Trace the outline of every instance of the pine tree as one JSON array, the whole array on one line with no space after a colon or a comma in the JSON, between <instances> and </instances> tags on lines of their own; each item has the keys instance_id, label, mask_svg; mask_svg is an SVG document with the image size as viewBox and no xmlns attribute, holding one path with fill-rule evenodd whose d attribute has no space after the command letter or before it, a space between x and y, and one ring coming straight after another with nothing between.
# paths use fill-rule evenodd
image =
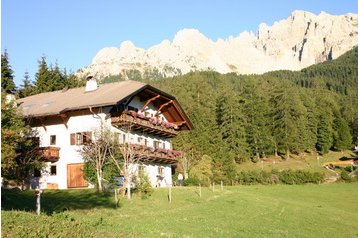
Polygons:
<instances>
[{"instance_id":1,"label":"pine tree","mask_svg":"<svg viewBox=\"0 0 358 238\"><path fill-rule=\"evenodd\" d=\"M273 151L273 149L270 142L271 142L270 134L268 128L268 124L267 117L269 112L268 107L267 101L263 98L262 94L253 80L249 80L245 86L244 85L243 96L245 100L244 108L245 116L247 119L246 128L247 142L249 146L251 156L256 156L256 159L260 159L260 156L264 156L269 153Z\"/></svg>"},{"instance_id":2,"label":"pine tree","mask_svg":"<svg viewBox=\"0 0 358 238\"><path fill-rule=\"evenodd\" d=\"M18 94L20 98L26 97L31 95L35 94L35 90L33 82L31 80L28 72L25 72L24 78L21 85L20 84L20 89L18 90Z\"/></svg>"},{"instance_id":3,"label":"pine tree","mask_svg":"<svg viewBox=\"0 0 358 238\"><path fill-rule=\"evenodd\" d=\"M34 140L31 139L36 136L36 131L31 130L30 126L26 125L22 116L18 114L17 110L13 102L5 101L6 93L2 91L1 96L2 97L1 104L1 174L5 181L14 180L23 189L28 182L29 174L34 168L40 168L42 164L41 165L40 159L36 150L37 148L34 144Z\"/></svg>"},{"instance_id":4,"label":"pine tree","mask_svg":"<svg viewBox=\"0 0 358 238\"><path fill-rule=\"evenodd\" d=\"M334 137L333 146L336 150L340 150L351 149L352 145L352 137L350 133L348 124L341 116L337 116L334 121Z\"/></svg>"},{"instance_id":5,"label":"pine tree","mask_svg":"<svg viewBox=\"0 0 358 238\"><path fill-rule=\"evenodd\" d=\"M271 101L272 105L273 129L275 139L278 143L278 148L286 152L286 159L289 159L290 155L290 152L299 152L302 148L300 144L302 138L300 138L302 127L304 123L304 117L306 110L300 98L298 90L291 85L292 84L282 82L280 86L277 85L275 90L272 95Z\"/></svg>"},{"instance_id":6,"label":"pine tree","mask_svg":"<svg viewBox=\"0 0 358 238\"><path fill-rule=\"evenodd\" d=\"M9 59L7 51L5 50L4 54L1 54L1 87L2 91L7 92L15 93L16 87L15 83L14 82L14 78L13 73L14 73L9 62Z\"/></svg>"},{"instance_id":7,"label":"pine tree","mask_svg":"<svg viewBox=\"0 0 358 238\"><path fill-rule=\"evenodd\" d=\"M327 153L332 146L333 142L332 116L328 113L322 113L319 117L317 131L317 141L316 148L322 153Z\"/></svg>"},{"instance_id":8,"label":"pine tree","mask_svg":"<svg viewBox=\"0 0 358 238\"><path fill-rule=\"evenodd\" d=\"M51 83L50 72L47 65L46 59L43 55L39 61L39 64L37 73L35 75L35 89L36 93L48 92L51 91Z\"/></svg>"},{"instance_id":9,"label":"pine tree","mask_svg":"<svg viewBox=\"0 0 358 238\"><path fill-rule=\"evenodd\" d=\"M238 95L228 92L224 95L218 99L217 106L217 119L222 139L225 143L229 154L238 161L242 162L248 159L248 146L246 142L246 134L245 130L246 120L243 113L242 108L244 101L240 99Z\"/></svg>"}]
</instances>

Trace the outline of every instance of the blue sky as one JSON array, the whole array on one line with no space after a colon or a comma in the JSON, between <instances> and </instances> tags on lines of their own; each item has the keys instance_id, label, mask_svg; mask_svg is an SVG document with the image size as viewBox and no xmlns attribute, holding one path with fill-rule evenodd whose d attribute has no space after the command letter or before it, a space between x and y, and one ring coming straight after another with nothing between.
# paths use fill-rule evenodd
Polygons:
<instances>
[{"instance_id":1,"label":"blue sky","mask_svg":"<svg viewBox=\"0 0 358 238\"><path fill-rule=\"evenodd\" d=\"M244 30L256 32L260 23L264 22L270 25L279 20L288 18L293 10L305 10L317 14L324 11L330 14L337 15L348 13L358 13L358 0L249 0L245 1L233 0L136 0L129 1L107 0L1 0L1 52L7 49L11 65L15 73L15 83L20 86L25 70L29 72L32 80L34 80L38 65L38 61L42 56L46 56L48 64L58 62L60 67L73 72L91 63L92 59L101 48L112 46L119 46L122 41L131 40L136 46L146 49L153 45L158 44L165 39L171 40L180 29L187 28L196 28L205 35L215 41L219 38L225 39L230 36L236 36Z\"/></svg>"}]
</instances>

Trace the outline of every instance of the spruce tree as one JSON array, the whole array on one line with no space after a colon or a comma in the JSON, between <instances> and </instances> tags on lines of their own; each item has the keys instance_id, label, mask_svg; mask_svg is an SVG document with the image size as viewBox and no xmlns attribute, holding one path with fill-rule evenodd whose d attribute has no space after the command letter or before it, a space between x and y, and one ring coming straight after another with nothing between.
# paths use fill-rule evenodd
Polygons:
<instances>
[{"instance_id":1,"label":"spruce tree","mask_svg":"<svg viewBox=\"0 0 358 238\"><path fill-rule=\"evenodd\" d=\"M334 139L333 143L333 147L337 150L342 151L340 150L351 149L352 147L352 136L351 136L348 124L341 116L337 116L334 121L334 134L333 139Z\"/></svg>"},{"instance_id":2,"label":"spruce tree","mask_svg":"<svg viewBox=\"0 0 358 238\"><path fill-rule=\"evenodd\" d=\"M31 95L35 94L35 90L33 82L31 80L28 72L25 72L24 78L21 85L20 84L20 89L18 90L18 94L20 98L26 97Z\"/></svg>"},{"instance_id":3,"label":"spruce tree","mask_svg":"<svg viewBox=\"0 0 358 238\"><path fill-rule=\"evenodd\" d=\"M249 145L250 151L251 156L255 156L257 160L262 156L268 154L273 151L271 144L271 140L268 125L269 123L267 119L269 111L268 104L266 100L263 96L263 92L259 90L256 84L253 80L246 81L248 82L243 81L245 84L243 91L243 97L245 98L244 111L245 116L247 121L246 126L247 144Z\"/></svg>"},{"instance_id":4,"label":"spruce tree","mask_svg":"<svg viewBox=\"0 0 358 238\"><path fill-rule=\"evenodd\" d=\"M6 51L2 54L1 55L1 87L2 91L6 92L15 93L16 87L15 83L14 82L14 78L13 73L14 73L9 62L9 59L7 51L5 50Z\"/></svg>"},{"instance_id":5,"label":"spruce tree","mask_svg":"<svg viewBox=\"0 0 358 238\"><path fill-rule=\"evenodd\" d=\"M39 64L37 73L35 75L35 89L36 93L40 93L47 92L51 91L51 83L50 72L47 65L46 59L47 58L43 56L39 61Z\"/></svg>"},{"instance_id":6,"label":"spruce tree","mask_svg":"<svg viewBox=\"0 0 358 238\"><path fill-rule=\"evenodd\" d=\"M242 109L244 101L239 99L241 98L238 95L233 93L229 93L221 96L218 100L217 105L217 119L222 138L225 143L229 153L230 153L235 160L242 162L248 159L248 146L246 140L246 133L245 131L246 119L243 113Z\"/></svg>"},{"instance_id":7,"label":"spruce tree","mask_svg":"<svg viewBox=\"0 0 358 238\"><path fill-rule=\"evenodd\" d=\"M286 153L286 159L289 159L290 155L290 152L299 152L302 148L300 144L301 140L300 135L302 135L301 131L304 123L304 118L306 110L300 98L299 94L298 89L291 84L286 82L280 82L280 85L276 85L276 87L272 94L271 103L272 107L273 129L275 139L278 143L278 148Z\"/></svg>"}]
</instances>

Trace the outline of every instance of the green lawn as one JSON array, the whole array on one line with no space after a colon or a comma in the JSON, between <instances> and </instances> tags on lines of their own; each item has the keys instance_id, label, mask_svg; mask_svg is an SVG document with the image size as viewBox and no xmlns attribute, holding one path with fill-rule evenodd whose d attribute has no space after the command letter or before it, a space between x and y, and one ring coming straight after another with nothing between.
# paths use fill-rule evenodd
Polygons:
<instances>
[{"instance_id":1,"label":"green lawn","mask_svg":"<svg viewBox=\"0 0 358 238\"><path fill-rule=\"evenodd\" d=\"M95 194L93 190L46 191L43 195L42 202L43 214L39 216L35 215L34 210L35 199L31 191L21 192L3 192L6 198L2 213L2 237L177 237L358 237L358 183L346 184L345 183L321 185L299 185L245 186L225 187L223 193L218 186L214 193L208 188L202 188L202 197L198 197L198 189L193 187L177 188L172 189L172 203L168 202L168 189L156 189L153 195L146 200L136 196L132 201L120 200L120 208L115 208L114 197Z\"/></svg>"}]
</instances>

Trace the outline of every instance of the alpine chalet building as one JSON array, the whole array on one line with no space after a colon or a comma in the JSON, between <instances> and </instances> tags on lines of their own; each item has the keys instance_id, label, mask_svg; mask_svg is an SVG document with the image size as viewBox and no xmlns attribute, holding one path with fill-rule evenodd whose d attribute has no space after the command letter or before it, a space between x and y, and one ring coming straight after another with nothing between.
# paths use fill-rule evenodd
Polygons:
<instances>
[{"instance_id":1,"label":"alpine chalet building","mask_svg":"<svg viewBox=\"0 0 358 238\"><path fill-rule=\"evenodd\" d=\"M140 148L142 155L136 167L146 173L153 187L158 186L172 186L172 166L176 164L178 157L182 155L181 151L173 150L171 141L180 131L193 129L191 122L177 101L174 97L147 84L130 80L114 83L97 85L95 78L89 78L85 87L69 89L38 94L17 100L20 109L33 129L37 131L37 137L33 139L38 141L39 150L46 163L42 171L35 171L31 180L31 187L38 186L43 189L61 189L87 187L91 185L85 180L83 172L84 161L80 152L82 145L94 139L94 133L101 125L106 124L116 136L120 143L127 143L135 148Z\"/></svg>"}]
</instances>

